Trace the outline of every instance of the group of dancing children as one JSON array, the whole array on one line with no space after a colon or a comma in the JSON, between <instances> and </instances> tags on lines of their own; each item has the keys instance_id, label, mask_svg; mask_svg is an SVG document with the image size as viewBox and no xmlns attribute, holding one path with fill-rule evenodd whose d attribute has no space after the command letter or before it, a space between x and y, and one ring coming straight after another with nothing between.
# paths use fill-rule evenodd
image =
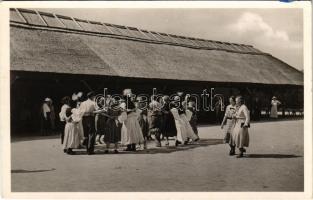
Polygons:
<instances>
[{"instance_id":1,"label":"group of dancing children","mask_svg":"<svg viewBox=\"0 0 313 200\"><path fill-rule=\"evenodd\" d=\"M82 93L75 94L71 97L63 97L63 105L59 114L63 127L64 131L61 136L61 140L64 152L71 155L76 153L72 149L86 148L87 154L90 155L94 154L94 147L96 142L101 143L102 138L106 145L105 153L109 153L111 144L114 144L114 153L119 153L119 144L126 147L124 151L135 151L139 148L147 149L147 141L152 139L153 135L157 148L162 146L161 140L165 138L165 146L170 146L169 138L173 137L175 142L174 146L185 145L191 142L197 142L199 139L197 127L197 115L195 103L189 100L189 96L176 95L172 97L166 96L159 98L152 96L149 102L143 101L143 97L137 97L133 94L131 89L125 89L123 92L123 98L117 99L109 97L105 98L105 106L97 107L96 96L94 92L87 93L88 100L81 101Z\"/></svg>"}]
</instances>

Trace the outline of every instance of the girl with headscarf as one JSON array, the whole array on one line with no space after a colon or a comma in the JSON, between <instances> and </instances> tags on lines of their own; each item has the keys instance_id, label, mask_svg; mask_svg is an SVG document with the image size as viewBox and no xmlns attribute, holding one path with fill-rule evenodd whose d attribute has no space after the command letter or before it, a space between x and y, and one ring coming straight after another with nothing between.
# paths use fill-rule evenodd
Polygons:
<instances>
[{"instance_id":1,"label":"girl with headscarf","mask_svg":"<svg viewBox=\"0 0 313 200\"><path fill-rule=\"evenodd\" d=\"M70 97L68 96L64 97L63 97L61 102L62 102L63 106L62 104L61 110L59 114L59 116L61 124L61 144L63 144L64 136L64 132L66 121L66 111L69 107L70 109Z\"/></svg>"},{"instance_id":2,"label":"girl with headscarf","mask_svg":"<svg viewBox=\"0 0 313 200\"><path fill-rule=\"evenodd\" d=\"M81 92L80 92L77 94L74 93L72 96L72 108L73 106L72 112L74 113L75 117L76 115L79 116L80 120L78 122L78 127L77 131L78 131L81 143L84 139L84 131L82 121L83 112L82 111L80 108L80 107L82 100L83 96L82 98L83 93ZM82 147L81 144L80 147Z\"/></svg>"},{"instance_id":3,"label":"girl with headscarf","mask_svg":"<svg viewBox=\"0 0 313 200\"><path fill-rule=\"evenodd\" d=\"M143 144L144 140L141 128L138 121L138 113L136 110L135 104L133 96L131 89L124 89L123 94L125 102L125 109L127 117L125 118L125 112L122 113L123 116L120 117L120 119L126 119L123 121L124 125L123 124L124 128L122 128L122 139L121 143L125 145L127 145L126 151L136 151L136 144Z\"/></svg>"},{"instance_id":4,"label":"girl with headscarf","mask_svg":"<svg viewBox=\"0 0 313 200\"><path fill-rule=\"evenodd\" d=\"M175 143L175 146L178 146L178 144L182 144L180 143L187 144L188 142L188 138L195 140L198 138L193 131L186 116L184 106L183 108L183 103L180 96L175 96L174 99L174 103L177 105L173 105L173 107L171 110L172 113L175 120L175 122L177 133L177 139Z\"/></svg>"},{"instance_id":5,"label":"girl with headscarf","mask_svg":"<svg viewBox=\"0 0 313 200\"><path fill-rule=\"evenodd\" d=\"M190 100L190 96L188 93L185 97L185 99L182 103L182 107L183 111L180 115L181 121L182 119L183 124L185 127L187 132L186 132L188 140L186 141L185 142L186 145L189 141L190 138L193 141L198 141L199 139L198 135L194 132L194 130L191 125L190 122L191 118L192 120L193 113L192 111L188 109L188 104Z\"/></svg>"},{"instance_id":6,"label":"girl with headscarf","mask_svg":"<svg viewBox=\"0 0 313 200\"><path fill-rule=\"evenodd\" d=\"M72 149L79 148L80 144L79 125L79 121L81 121L81 117L79 113L74 111L77 108L71 109L72 108L68 108L66 109L65 118L66 122L64 134L64 138L63 147L65 153L72 155L76 153L72 151Z\"/></svg>"}]
</instances>

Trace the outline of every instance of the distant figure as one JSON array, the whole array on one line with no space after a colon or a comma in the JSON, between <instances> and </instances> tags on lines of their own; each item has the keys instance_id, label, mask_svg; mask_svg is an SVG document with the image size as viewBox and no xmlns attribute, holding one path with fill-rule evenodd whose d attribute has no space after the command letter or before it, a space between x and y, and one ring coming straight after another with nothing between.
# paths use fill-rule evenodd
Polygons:
<instances>
[{"instance_id":1,"label":"distant figure","mask_svg":"<svg viewBox=\"0 0 313 200\"><path fill-rule=\"evenodd\" d=\"M45 98L45 99L41 107L41 131L42 135L48 135L50 133L51 125L51 121L50 117L51 111L49 104L50 104L50 98Z\"/></svg>"},{"instance_id":2,"label":"distant figure","mask_svg":"<svg viewBox=\"0 0 313 200\"><path fill-rule=\"evenodd\" d=\"M50 111L50 116L51 130L52 130L54 131L56 127L55 125L55 121L56 117L55 111L52 99L51 98L49 103Z\"/></svg>"},{"instance_id":3,"label":"distant figure","mask_svg":"<svg viewBox=\"0 0 313 200\"><path fill-rule=\"evenodd\" d=\"M278 118L278 106L281 105L281 102L278 100L277 99L274 95L271 102L271 106L270 117L273 118Z\"/></svg>"},{"instance_id":4,"label":"distant figure","mask_svg":"<svg viewBox=\"0 0 313 200\"><path fill-rule=\"evenodd\" d=\"M261 103L259 98L257 97L255 97L254 101L253 99L252 112L253 110L252 115L253 119L258 121L259 119L260 121L261 113Z\"/></svg>"},{"instance_id":5,"label":"distant figure","mask_svg":"<svg viewBox=\"0 0 313 200\"><path fill-rule=\"evenodd\" d=\"M219 100L215 103L214 107L215 111L216 122L220 124L222 122L223 114L222 109L224 109L223 104L221 100Z\"/></svg>"}]
</instances>

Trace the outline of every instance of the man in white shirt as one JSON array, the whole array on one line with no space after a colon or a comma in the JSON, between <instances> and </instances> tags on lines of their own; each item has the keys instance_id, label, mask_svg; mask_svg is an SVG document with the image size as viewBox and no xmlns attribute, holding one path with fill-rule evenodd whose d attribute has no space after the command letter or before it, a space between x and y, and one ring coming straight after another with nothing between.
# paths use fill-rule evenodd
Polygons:
<instances>
[{"instance_id":1,"label":"man in white shirt","mask_svg":"<svg viewBox=\"0 0 313 200\"><path fill-rule=\"evenodd\" d=\"M49 102L52 100L49 98L45 98L44 103L43 102L41 110L42 120L41 131L43 135L48 135L50 127L50 115L51 111L50 109Z\"/></svg>"},{"instance_id":2,"label":"man in white shirt","mask_svg":"<svg viewBox=\"0 0 313 200\"><path fill-rule=\"evenodd\" d=\"M93 92L89 92L87 95L88 99L80 104L80 112L81 112L83 116L82 121L84 132L84 137L85 137L84 141L84 145L86 145L87 154L89 155L94 154L95 134L96 133L95 126L95 116L94 111L96 111L96 104L94 100L95 98L95 93Z\"/></svg>"}]
</instances>

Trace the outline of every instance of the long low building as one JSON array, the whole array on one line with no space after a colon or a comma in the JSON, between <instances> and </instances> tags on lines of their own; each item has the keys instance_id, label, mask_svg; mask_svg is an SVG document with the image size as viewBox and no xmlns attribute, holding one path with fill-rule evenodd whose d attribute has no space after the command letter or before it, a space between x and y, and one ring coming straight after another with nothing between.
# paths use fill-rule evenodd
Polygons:
<instances>
[{"instance_id":1,"label":"long low building","mask_svg":"<svg viewBox=\"0 0 313 200\"><path fill-rule=\"evenodd\" d=\"M227 98L231 95L241 94L246 96L247 105L253 110L255 97L261 100L260 106L265 109L269 108L271 97L275 94L283 103L283 109L303 110L303 73L280 60L249 45L215 41L144 30L138 28L86 20L50 13L24 9L11 9L10 13L11 109L12 132L31 131L38 130L40 107L44 98L49 97L53 99L56 108L54 112L59 113L60 101L61 97L80 91L87 92L91 90L102 92L104 88L108 88L109 93L120 93L125 88L132 88L135 93L152 93L152 88L157 88L158 92L168 94L178 91L200 94L205 89L214 88L214 92L220 94ZM216 112L200 112L200 121L207 122L214 122Z\"/></svg>"}]
</instances>

